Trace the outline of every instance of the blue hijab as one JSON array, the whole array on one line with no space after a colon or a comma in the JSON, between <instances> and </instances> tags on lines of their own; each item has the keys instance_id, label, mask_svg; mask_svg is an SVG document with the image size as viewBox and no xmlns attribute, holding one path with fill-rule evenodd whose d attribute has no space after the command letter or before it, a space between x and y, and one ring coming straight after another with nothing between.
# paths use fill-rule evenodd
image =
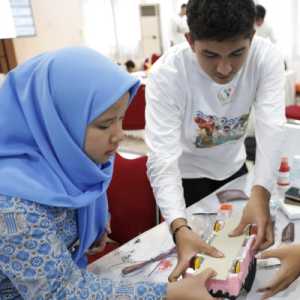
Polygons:
<instances>
[{"instance_id":1,"label":"blue hijab","mask_svg":"<svg viewBox=\"0 0 300 300\"><path fill-rule=\"evenodd\" d=\"M0 91L0 194L17 197L49 206L77 209L77 217L80 245L73 258L79 266L84 266L86 262L84 253L103 232L108 220L108 214L106 192L112 176L113 164L113 159L102 165L95 164L84 152L85 131L88 125L111 106L129 90L131 100L135 93L139 84L138 80L129 75L119 67L95 51L85 48L66 48L55 52L43 54L32 59L10 72Z\"/></svg>"}]
</instances>

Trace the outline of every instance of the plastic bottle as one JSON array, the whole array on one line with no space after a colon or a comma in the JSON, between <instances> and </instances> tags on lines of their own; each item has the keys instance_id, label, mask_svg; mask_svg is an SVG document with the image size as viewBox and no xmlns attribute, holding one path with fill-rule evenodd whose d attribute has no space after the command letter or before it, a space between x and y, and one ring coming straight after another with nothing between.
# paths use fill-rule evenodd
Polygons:
<instances>
[{"instance_id":1,"label":"plastic bottle","mask_svg":"<svg viewBox=\"0 0 300 300\"><path fill-rule=\"evenodd\" d=\"M288 162L288 158L286 157L282 157L280 166L279 171L277 183L280 187L285 187L289 186L290 182L289 178L290 168Z\"/></svg>"}]
</instances>

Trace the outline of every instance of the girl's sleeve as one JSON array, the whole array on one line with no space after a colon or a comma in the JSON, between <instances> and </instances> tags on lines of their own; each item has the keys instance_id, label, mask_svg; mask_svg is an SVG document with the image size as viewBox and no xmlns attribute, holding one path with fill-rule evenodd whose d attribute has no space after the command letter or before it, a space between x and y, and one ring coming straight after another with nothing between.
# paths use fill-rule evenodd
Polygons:
<instances>
[{"instance_id":1,"label":"girl's sleeve","mask_svg":"<svg viewBox=\"0 0 300 300\"><path fill-rule=\"evenodd\" d=\"M117 282L86 271L78 268L72 259L71 254L64 242L57 233L57 229L52 219L45 209L41 209L40 205L23 200L21 200L21 206L18 207L6 205L3 209L0 202L0 272L4 275L6 282L8 279L24 300L61 299L161 299L165 299L166 293L166 284L162 283L140 282L136 283L122 282Z\"/></svg>"}]
</instances>

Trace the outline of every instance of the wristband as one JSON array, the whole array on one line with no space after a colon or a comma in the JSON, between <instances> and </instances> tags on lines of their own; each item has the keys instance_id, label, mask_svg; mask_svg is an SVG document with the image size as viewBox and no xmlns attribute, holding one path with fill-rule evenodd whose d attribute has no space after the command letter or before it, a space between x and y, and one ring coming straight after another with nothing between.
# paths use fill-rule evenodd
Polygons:
<instances>
[{"instance_id":1,"label":"wristband","mask_svg":"<svg viewBox=\"0 0 300 300\"><path fill-rule=\"evenodd\" d=\"M181 228L185 228L183 227L190 229L188 230L192 230L192 228L186 224L184 224L179 226L174 230L174 231L172 235L174 243L176 244L176 235Z\"/></svg>"}]
</instances>

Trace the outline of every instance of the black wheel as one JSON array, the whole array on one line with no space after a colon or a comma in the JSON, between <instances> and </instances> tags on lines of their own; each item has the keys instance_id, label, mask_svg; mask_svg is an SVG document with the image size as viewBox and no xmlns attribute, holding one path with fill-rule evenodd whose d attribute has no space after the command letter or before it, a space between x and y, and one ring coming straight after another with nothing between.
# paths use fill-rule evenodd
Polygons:
<instances>
[{"instance_id":1,"label":"black wheel","mask_svg":"<svg viewBox=\"0 0 300 300\"><path fill-rule=\"evenodd\" d=\"M236 300L237 297L236 296L232 296L227 293L222 293L224 292L220 291L213 293L211 290L210 293L213 297L219 298L232 300Z\"/></svg>"},{"instance_id":2,"label":"black wheel","mask_svg":"<svg viewBox=\"0 0 300 300\"><path fill-rule=\"evenodd\" d=\"M251 292L250 291L253 285L256 273L256 267L257 263L256 258L254 258L249 268L249 272L245 280L243 287L247 292Z\"/></svg>"}]
</instances>

